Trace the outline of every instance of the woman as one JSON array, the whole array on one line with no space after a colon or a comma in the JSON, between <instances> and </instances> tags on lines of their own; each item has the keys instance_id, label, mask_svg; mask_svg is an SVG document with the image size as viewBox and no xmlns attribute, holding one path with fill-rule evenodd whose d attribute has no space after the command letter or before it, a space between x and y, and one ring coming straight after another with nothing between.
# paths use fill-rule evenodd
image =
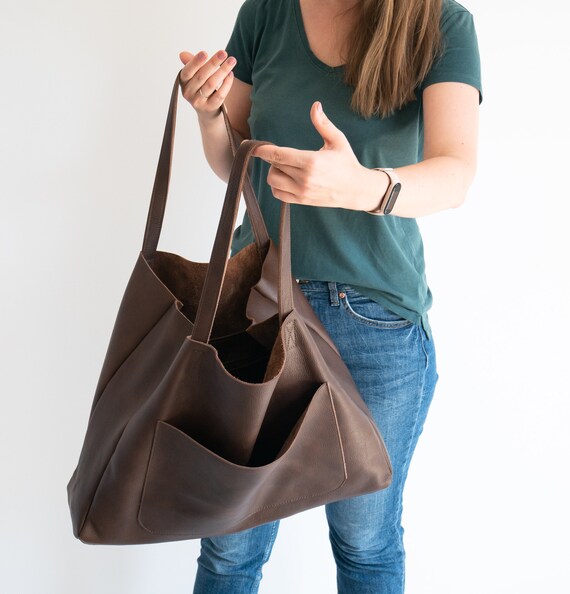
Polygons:
<instances>
[{"instance_id":1,"label":"woman","mask_svg":"<svg viewBox=\"0 0 570 594\"><path fill-rule=\"evenodd\" d=\"M434 342L427 314L433 299L426 281L423 244L415 218L462 205L475 173L479 106L482 99L478 45L471 12L453 0L244 0L226 48L208 59L206 53L181 52L183 94L198 114L206 158L216 174L227 182L233 158L219 105L225 102L233 128L244 138L268 140L278 146L256 147L251 164L251 178L273 242L278 242L280 199L291 203L292 268L299 285L339 349L384 438L394 468L391 486L377 492L325 505L339 594L403 593L405 583L403 533L401 522L403 489L410 462L425 421L438 378ZM256 593L278 529L278 521L233 534L202 539L194 594ZM254 240L247 213L233 235L232 255ZM384 213L388 197L396 200L390 213ZM393 189L400 182L399 196Z\"/></svg>"}]
</instances>

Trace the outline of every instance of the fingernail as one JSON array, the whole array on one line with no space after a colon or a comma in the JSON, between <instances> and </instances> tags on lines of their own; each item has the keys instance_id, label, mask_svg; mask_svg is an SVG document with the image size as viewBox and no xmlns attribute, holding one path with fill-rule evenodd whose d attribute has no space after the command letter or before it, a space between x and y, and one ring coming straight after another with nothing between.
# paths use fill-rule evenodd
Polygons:
<instances>
[{"instance_id":1,"label":"fingernail","mask_svg":"<svg viewBox=\"0 0 570 594\"><path fill-rule=\"evenodd\" d=\"M200 51L197 55L197 58L201 60L202 59L206 57L206 53L204 51Z\"/></svg>"},{"instance_id":2,"label":"fingernail","mask_svg":"<svg viewBox=\"0 0 570 594\"><path fill-rule=\"evenodd\" d=\"M317 111L320 113L322 113L323 109L322 111L322 106L320 102L318 102L317 105Z\"/></svg>"},{"instance_id":3,"label":"fingernail","mask_svg":"<svg viewBox=\"0 0 570 594\"><path fill-rule=\"evenodd\" d=\"M224 60L226 57L226 52L222 50L219 50L216 55L220 60Z\"/></svg>"}]
</instances>

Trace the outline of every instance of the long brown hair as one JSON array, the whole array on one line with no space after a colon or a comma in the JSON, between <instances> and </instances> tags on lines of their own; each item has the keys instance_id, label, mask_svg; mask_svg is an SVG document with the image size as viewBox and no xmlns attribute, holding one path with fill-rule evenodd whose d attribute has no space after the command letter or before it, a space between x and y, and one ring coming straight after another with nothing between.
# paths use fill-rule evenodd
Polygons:
<instances>
[{"instance_id":1,"label":"long brown hair","mask_svg":"<svg viewBox=\"0 0 570 594\"><path fill-rule=\"evenodd\" d=\"M353 10L358 11L353 29L347 39L347 58L344 70L344 82L354 88L350 107L367 119L373 115L388 116L415 98L414 90L427 74L431 66L442 50L442 38L440 28L442 0L362 0L340 14L345 14Z\"/></svg>"}]
</instances>

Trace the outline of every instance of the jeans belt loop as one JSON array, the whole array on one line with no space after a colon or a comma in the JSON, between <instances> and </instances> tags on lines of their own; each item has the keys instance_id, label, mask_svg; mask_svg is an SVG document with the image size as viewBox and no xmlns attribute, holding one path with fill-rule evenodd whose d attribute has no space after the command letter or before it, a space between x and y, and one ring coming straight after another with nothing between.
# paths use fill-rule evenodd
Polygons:
<instances>
[{"instance_id":1,"label":"jeans belt loop","mask_svg":"<svg viewBox=\"0 0 570 594\"><path fill-rule=\"evenodd\" d=\"M339 306L340 304L338 293L338 289L336 281L328 281L328 282L330 301L331 306Z\"/></svg>"}]
</instances>

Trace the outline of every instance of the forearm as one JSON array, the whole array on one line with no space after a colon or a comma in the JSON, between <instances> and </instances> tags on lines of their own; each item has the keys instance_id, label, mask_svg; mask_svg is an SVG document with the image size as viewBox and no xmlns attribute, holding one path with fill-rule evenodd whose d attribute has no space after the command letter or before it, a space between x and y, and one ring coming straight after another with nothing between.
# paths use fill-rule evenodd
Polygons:
<instances>
[{"instance_id":1,"label":"forearm","mask_svg":"<svg viewBox=\"0 0 570 594\"><path fill-rule=\"evenodd\" d=\"M202 143L205 156L208 163L216 175L225 182L228 183L233 160L233 155L229 141L229 139L222 112L220 111L214 118L206 120L199 117L198 120L202 139ZM238 143L242 141L243 137L235 130Z\"/></svg>"},{"instance_id":2,"label":"forearm","mask_svg":"<svg viewBox=\"0 0 570 594\"><path fill-rule=\"evenodd\" d=\"M475 164L468 163L463 159L452 156L439 156L426 159L416 164L395 168L396 173L400 179L402 187L390 216L415 218L452 208L456 208L462 204L464 200L475 173ZM372 169L363 168L363 185L364 189L359 204L355 204L356 209L366 211L374 208L378 205L388 186L389 181L386 173Z\"/></svg>"}]
</instances>

